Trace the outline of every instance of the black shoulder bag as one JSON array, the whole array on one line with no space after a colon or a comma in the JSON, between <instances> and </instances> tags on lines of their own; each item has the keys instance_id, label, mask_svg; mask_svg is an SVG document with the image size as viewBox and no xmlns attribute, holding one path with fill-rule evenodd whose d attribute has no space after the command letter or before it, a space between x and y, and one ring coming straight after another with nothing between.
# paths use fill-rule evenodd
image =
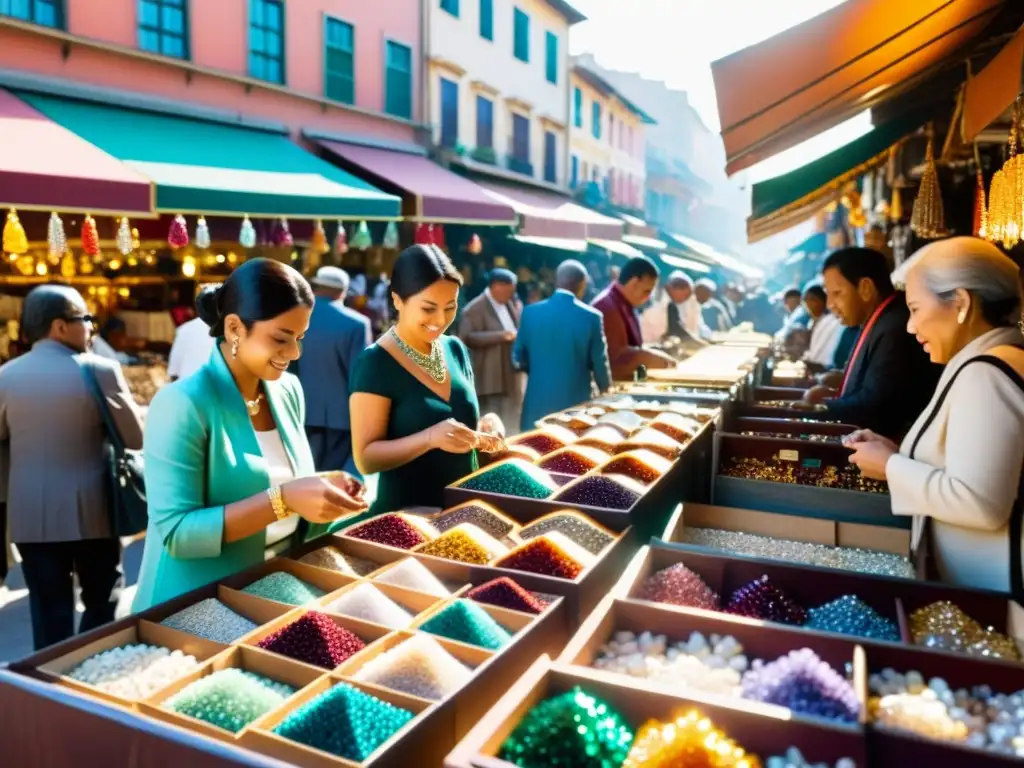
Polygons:
<instances>
[{"instance_id":1,"label":"black shoulder bag","mask_svg":"<svg viewBox=\"0 0 1024 768\"><path fill-rule=\"evenodd\" d=\"M110 469L108 495L110 507L110 521L112 534L118 537L133 536L146 530L148 523L148 512L144 481L142 452L127 448L114 420L107 397L103 391L93 367L88 360L79 358L80 367L88 387L96 402L102 419L107 440L106 454Z\"/></svg>"},{"instance_id":2,"label":"black shoulder bag","mask_svg":"<svg viewBox=\"0 0 1024 768\"><path fill-rule=\"evenodd\" d=\"M1012 507L1008 535L1010 579L1010 597L1024 607L1024 572L1022 572L1022 557L1021 538L1024 531L1024 467L1022 467L1018 484L1018 491ZM934 408L925 421L914 440L908 457L913 459L922 436L932 424L950 391L954 382L966 366L978 362L993 365L1005 374L1024 392L1024 381L1015 369L1004 360L993 355L980 355L967 361L955 371L939 395ZM930 518L925 517L925 529L922 535L922 543L926 540Z\"/></svg>"}]
</instances>

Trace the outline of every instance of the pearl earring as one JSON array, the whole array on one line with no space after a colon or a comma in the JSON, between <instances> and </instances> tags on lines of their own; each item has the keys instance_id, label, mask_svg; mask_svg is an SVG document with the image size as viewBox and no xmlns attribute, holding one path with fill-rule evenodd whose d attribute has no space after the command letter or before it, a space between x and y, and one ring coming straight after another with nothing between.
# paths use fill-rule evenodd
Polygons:
<instances>
[{"instance_id":1,"label":"pearl earring","mask_svg":"<svg viewBox=\"0 0 1024 768\"><path fill-rule=\"evenodd\" d=\"M957 317L957 321L961 326L965 322L967 313L966 309L961 309Z\"/></svg>"},{"instance_id":2,"label":"pearl earring","mask_svg":"<svg viewBox=\"0 0 1024 768\"><path fill-rule=\"evenodd\" d=\"M239 345L239 341L236 336L232 342L231 347L231 351L230 351L232 358L236 358L237 356Z\"/></svg>"}]
</instances>

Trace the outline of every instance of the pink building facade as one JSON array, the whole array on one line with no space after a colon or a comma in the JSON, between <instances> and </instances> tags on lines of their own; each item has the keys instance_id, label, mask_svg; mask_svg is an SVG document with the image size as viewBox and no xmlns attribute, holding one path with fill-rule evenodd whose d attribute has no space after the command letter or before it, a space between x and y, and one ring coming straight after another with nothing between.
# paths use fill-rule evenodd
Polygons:
<instances>
[{"instance_id":1,"label":"pink building facade","mask_svg":"<svg viewBox=\"0 0 1024 768\"><path fill-rule=\"evenodd\" d=\"M390 142L415 142L423 114L421 92L422 10L418 0L123 0L17 0L0 10L0 70L125 91L287 124L296 135L301 130L359 135Z\"/></svg>"}]
</instances>

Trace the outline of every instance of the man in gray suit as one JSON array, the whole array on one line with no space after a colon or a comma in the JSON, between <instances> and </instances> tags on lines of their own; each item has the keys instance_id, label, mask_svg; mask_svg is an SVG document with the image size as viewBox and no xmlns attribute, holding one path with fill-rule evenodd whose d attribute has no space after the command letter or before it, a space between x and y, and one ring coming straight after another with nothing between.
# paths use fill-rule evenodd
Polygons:
<instances>
[{"instance_id":1,"label":"man in gray suit","mask_svg":"<svg viewBox=\"0 0 1024 768\"><path fill-rule=\"evenodd\" d=\"M316 298L308 329L303 341L303 355L293 368L303 387L306 404L306 430L317 471L343 470L358 475L353 461L349 413L349 379L356 358L372 342L369 319L342 304L349 286L349 275L338 267L326 266L320 268L312 281Z\"/></svg>"},{"instance_id":2,"label":"man in gray suit","mask_svg":"<svg viewBox=\"0 0 1024 768\"><path fill-rule=\"evenodd\" d=\"M113 620L122 582L119 541L112 533L110 523L110 469L106 457L107 434L98 404L80 368L89 364L106 396L123 440L130 449L142 448L141 424L130 392L118 363L87 353L94 323L80 294L67 286L48 285L35 288L25 299L21 325L31 351L0 367L0 441L9 442L9 467L3 480L6 487L11 538L21 555L23 572L28 590L35 648L39 649L74 635L75 604L72 575L77 575L85 611L79 628L84 632Z\"/></svg>"}]
</instances>

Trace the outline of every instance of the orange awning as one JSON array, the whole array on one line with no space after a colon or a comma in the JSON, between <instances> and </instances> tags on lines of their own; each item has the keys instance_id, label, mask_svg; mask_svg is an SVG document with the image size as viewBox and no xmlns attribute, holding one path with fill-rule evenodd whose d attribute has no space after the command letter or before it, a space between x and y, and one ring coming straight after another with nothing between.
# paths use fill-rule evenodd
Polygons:
<instances>
[{"instance_id":1,"label":"orange awning","mask_svg":"<svg viewBox=\"0 0 1024 768\"><path fill-rule=\"evenodd\" d=\"M761 43L742 50L712 64L723 137L727 154L727 173L733 174L795 145L913 87L982 32L1007 0L848 0L837 7Z\"/></svg>"},{"instance_id":2,"label":"orange awning","mask_svg":"<svg viewBox=\"0 0 1024 768\"><path fill-rule=\"evenodd\" d=\"M987 127L999 118L1013 103L1022 89L1022 72L1024 68L1024 27L1012 38L977 76L968 79L965 94L962 129L964 142L970 143Z\"/></svg>"}]
</instances>

